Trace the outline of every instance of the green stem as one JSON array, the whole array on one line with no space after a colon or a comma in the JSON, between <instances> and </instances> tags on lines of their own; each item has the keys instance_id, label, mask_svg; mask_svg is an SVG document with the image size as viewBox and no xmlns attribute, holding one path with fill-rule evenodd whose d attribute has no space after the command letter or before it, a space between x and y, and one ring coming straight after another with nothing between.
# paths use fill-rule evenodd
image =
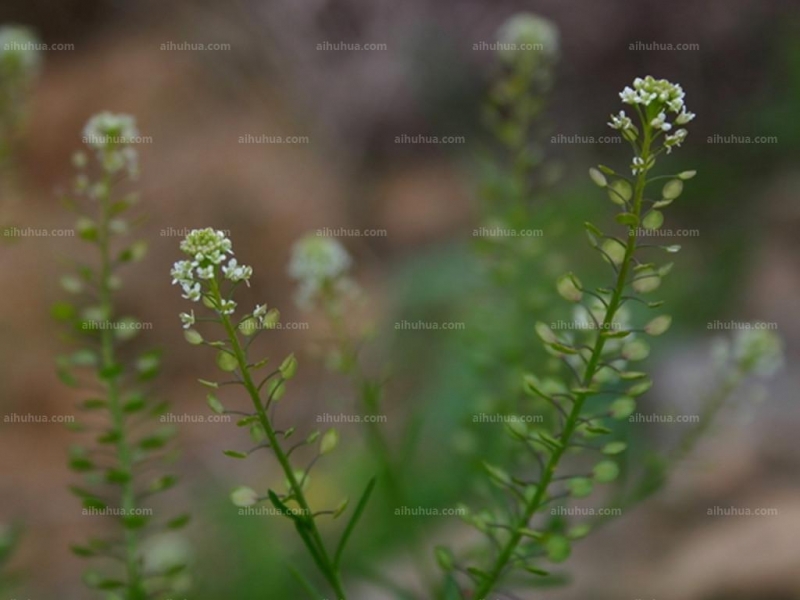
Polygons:
<instances>
[{"instance_id":1,"label":"green stem","mask_svg":"<svg viewBox=\"0 0 800 600\"><path fill-rule=\"evenodd\" d=\"M113 375L105 381L113 429L119 436L116 446L121 470L129 476L127 481L121 484L123 517L134 514L136 506L135 490L132 475L133 457L131 447L126 435L124 414L122 409L118 375ZM101 266L99 298L103 316L110 321L113 315L113 304L111 282L113 267L110 244L109 211L111 178L107 175L104 181L105 192L100 199L101 211L98 227L98 243L101 255ZM138 555L138 537L136 531L126 527L125 532L125 560L129 589L131 600L137 600L145 597ZM109 327L103 327L101 331L101 369L106 370L112 369L116 363L113 329Z\"/></svg>"},{"instance_id":2,"label":"green stem","mask_svg":"<svg viewBox=\"0 0 800 600\"><path fill-rule=\"evenodd\" d=\"M228 315L221 314L221 320L227 334L242 377L242 382L249 395L261 425L265 432L270 445L284 473L294 498L300 507L302 513L298 518L304 520L307 535L301 534L304 543L317 564L326 580L337 595L337 600L347 600L338 569L334 566L325 547L309 505L287 455L283 449L263 404L257 387L253 381L249 368L249 361ZM217 280L212 278L210 286L218 307L222 301L222 297Z\"/></svg>"},{"instance_id":3,"label":"green stem","mask_svg":"<svg viewBox=\"0 0 800 600\"><path fill-rule=\"evenodd\" d=\"M501 550L488 574L474 594L474 600L485 600L490 592L495 588L504 570L511 559L523 536L522 531L541 507L560 461L567 448L578 424L581 411L589 393L578 393L567 419L559 441L559 447L552 452L543 472L535 494L525 508L510 537ZM609 302L601 332L609 330L621 303L637 242L636 228L629 228L629 235L622 263L617 275L616 283ZM597 372L599 363L606 340L605 336L598 334L584 373L582 387L588 388ZM638 219L640 215L644 190L646 183L646 171L640 171L636 181L633 210ZM645 138L643 144L642 157L646 163L649 157L651 140L649 127L644 127Z\"/></svg>"}]
</instances>

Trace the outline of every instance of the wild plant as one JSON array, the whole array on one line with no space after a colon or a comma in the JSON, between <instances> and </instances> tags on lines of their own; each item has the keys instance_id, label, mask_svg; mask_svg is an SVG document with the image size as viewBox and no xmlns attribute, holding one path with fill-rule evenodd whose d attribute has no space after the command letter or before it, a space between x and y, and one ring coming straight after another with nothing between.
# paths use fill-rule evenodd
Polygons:
<instances>
[{"instance_id":1,"label":"wild plant","mask_svg":"<svg viewBox=\"0 0 800 600\"><path fill-rule=\"evenodd\" d=\"M648 338L665 334L672 318L664 314L646 318L638 312L657 310L663 302L646 300L646 296L657 290L673 265L658 265L648 254L658 250L674 253L679 247L655 247L640 240L640 229L659 229L664 222L663 210L682 194L684 182L696 175L692 170L669 176L650 176L657 160L680 146L688 134L683 126L695 118L684 105L684 93L679 85L649 77L637 79L619 95L633 111L636 124L623 110L608 123L632 146L631 178L606 166L590 169L591 180L606 191L618 211L616 219L627 235L607 234L591 223L585 223L590 243L613 273L609 284L597 287L585 286L573 272L557 278L556 289L561 297L575 305L574 319L587 325L568 332L555 331L541 321L535 328L553 362L554 368L542 376L526 373L522 387L530 397L530 414L543 415L542 423L512 422L505 427L522 454L531 455L531 466L521 473L510 473L500 466L485 464L491 482L503 492L504 503L469 516L467 520L487 538L493 552L487 562L459 556L444 548L438 550L439 563L447 570L450 587L472 589L471 598L487 598L515 572L526 571L542 578L549 575L542 563L561 563L569 557L573 541L589 533L585 524L570 525L567 519L553 518L534 524L534 519L551 503L589 496L595 487L615 481L620 470L616 457L626 449L626 443L614 438L613 419L625 419L636 410L638 398L649 390L653 381L633 364L649 356ZM592 466L580 468L570 464L565 474L565 457L590 453ZM646 193L656 182L665 181L656 200Z\"/></svg>"},{"instance_id":2,"label":"wild plant","mask_svg":"<svg viewBox=\"0 0 800 600\"><path fill-rule=\"evenodd\" d=\"M75 227L79 239L92 247L91 255L83 252L60 281L65 290L76 297L76 301L55 304L52 315L67 326L66 341L74 350L58 358L59 379L85 397L77 406L86 416L72 427L90 439L69 449L69 467L83 476L84 484L70 488L82 500L84 516L109 516L114 524L113 533L71 547L76 555L112 563L107 569L87 571L83 579L90 588L106 593L107 599L136 600L161 599L188 588L186 553L164 552L158 548L166 544L175 549L175 544L163 531L181 529L190 519L185 513L168 519L156 519L149 504L150 497L174 487L177 477L153 471L175 457L168 444L175 433L174 427L157 425L167 406L152 391L152 381L160 370L160 352L140 349L133 341L145 326L136 318L123 313L115 296L123 288L122 267L143 260L148 249L145 240L129 240L133 225L126 215L139 199L129 188L138 175L138 154L132 143L138 136L135 120L129 115L104 112L93 116L84 127L83 140L90 153L77 152L72 161L79 172L64 204L77 215Z\"/></svg>"},{"instance_id":3,"label":"wild plant","mask_svg":"<svg viewBox=\"0 0 800 600\"><path fill-rule=\"evenodd\" d=\"M238 306L234 298L235 289L242 283L248 284L253 274L252 267L239 264L233 253L232 241L222 232L207 228L192 231L180 245L187 258L175 263L172 270L173 283L181 286L184 298L206 308L205 316L195 315L194 310L180 315L189 344L207 346L215 351L217 368L230 378L222 381L203 379L199 382L210 389L207 400L212 412L239 416L238 426L250 429L251 447L241 450L227 450L224 454L235 459L245 459L256 453L269 452L278 462L284 481L261 494L248 486L239 486L231 494L232 503L241 508L249 508L267 501L277 513L291 522L321 576L337 598L347 600L340 570L345 548L367 504L375 483L374 479L368 483L351 513L335 547L331 549L320 532L319 519L338 518L348 509L347 498L336 506L314 510L307 497L311 472L321 458L334 450L339 442L339 431L333 427L323 433L317 430L301 436L295 426L280 426L277 412L291 379L297 374L298 362L293 353L286 356L277 367L263 375L260 371L270 363L269 358L250 359L250 347L260 334L275 327L280 318L279 310L258 304L252 311L236 314ZM302 294L312 296L321 291L315 287L321 280L310 278L310 271L319 268L340 272L347 262L346 255L339 254L327 265L314 264L315 257L306 257L307 263L298 258L294 264L295 273L308 275ZM246 409L228 409L217 395L220 388L231 385L241 386L250 401ZM222 329L222 339L208 338L193 327L201 323L213 323ZM292 567L292 571L309 593L317 597L322 597L311 580ZM301 469L294 465L304 447L312 451Z\"/></svg>"}]
</instances>

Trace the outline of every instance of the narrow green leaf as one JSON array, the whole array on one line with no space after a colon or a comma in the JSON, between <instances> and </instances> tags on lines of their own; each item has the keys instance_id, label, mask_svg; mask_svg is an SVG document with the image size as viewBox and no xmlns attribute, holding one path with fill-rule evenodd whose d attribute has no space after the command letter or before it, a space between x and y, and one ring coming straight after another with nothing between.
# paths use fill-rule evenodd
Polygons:
<instances>
[{"instance_id":1,"label":"narrow green leaf","mask_svg":"<svg viewBox=\"0 0 800 600\"><path fill-rule=\"evenodd\" d=\"M357 504L353 514L347 524L335 552L333 562L334 568L338 569L342 554L349 538L352 533L365 509L376 483L376 479L374 476L368 483Z\"/></svg>"}]
</instances>

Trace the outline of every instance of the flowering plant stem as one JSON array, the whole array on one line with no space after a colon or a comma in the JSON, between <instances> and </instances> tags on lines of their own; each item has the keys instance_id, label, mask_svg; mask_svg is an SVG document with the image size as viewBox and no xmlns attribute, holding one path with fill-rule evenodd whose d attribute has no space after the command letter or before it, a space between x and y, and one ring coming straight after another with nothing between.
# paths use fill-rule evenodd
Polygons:
<instances>
[{"instance_id":1,"label":"flowering plant stem","mask_svg":"<svg viewBox=\"0 0 800 600\"><path fill-rule=\"evenodd\" d=\"M260 423L264 430L270 447L273 451L286 477L293 497L301 508L301 514L292 516L298 533L321 573L336 594L338 600L347 600L339 572L338 553L332 560L324 544L299 481L286 453L279 442L277 435L261 399L260 393L252 378L246 351L242 346L228 314L220 314L221 321L225 330L240 372L243 384L252 402ZM217 306L222 305L223 299L217 279L213 278L210 282L210 288Z\"/></svg>"},{"instance_id":2,"label":"flowering plant stem","mask_svg":"<svg viewBox=\"0 0 800 600\"><path fill-rule=\"evenodd\" d=\"M590 393L580 392L577 396L569 413L559 440L559 447L551 455L545 466L537 490L523 512L514 530L497 557L488 575L476 590L474 597L480 600L487 598L497 583L523 537L523 530L527 527L529 522L547 499L546 495L562 456L570 444L571 438L580 421L580 417L583 405ZM623 301L623 296L637 244L637 228L630 228L624 256L606 312L603 324L602 331L609 331L615 316ZM583 377L582 388L588 389L596 373L607 337L598 334ZM642 170L638 174L635 185L633 201L633 213L638 220L641 216L642 200L647 181L646 171ZM645 127L643 142L640 155L646 165L650 157L651 136L649 128Z\"/></svg>"},{"instance_id":3,"label":"flowering plant stem","mask_svg":"<svg viewBox=\"0 0 800 600\"><path fill-rule=\"evenodd\" d=\"M110 200L112 185L111 176L106 174L102 188L104 192L99 196L100 214L98 225L98 244L101 256L99 300L103 313L109 316L113 314L112 279L114 265L110 245ZM126 473L131 473L133 468L133 459L131 447L125 432L125 419L122 407L120 391L116 375L105 380L106 389L113 430L118 431L117 451L121 470ZM146 599L138 557L138 535L135 529L125 528L125 560L130 600ZM115 354L114 331L108 327L101 330L101 366L103 370L111 371L117 363ZM124 514L131 515L135 513L136 497L132 476L121 487L121 503Z\"/></svg>"}]
</instances>

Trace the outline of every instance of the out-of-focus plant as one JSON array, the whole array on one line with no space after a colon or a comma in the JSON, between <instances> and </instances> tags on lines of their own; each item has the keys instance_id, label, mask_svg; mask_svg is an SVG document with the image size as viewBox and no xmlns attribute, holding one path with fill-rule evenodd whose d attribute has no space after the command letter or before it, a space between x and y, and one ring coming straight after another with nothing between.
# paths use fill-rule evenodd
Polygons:
<instances>
[{"instance_id":1,"label":"out-of-focus plant","mask_svg":"<svg viewBox=\"0 0 800 600\"><path fill-rule=\"evenodd\" d=\"M2 199L0 206L0 226L6 225L7 216L3 213L9 208L9 196L13 197L17 182L14 166L14 154L24 129L30 95L41 68L41 57L38 49L38 40L35 34L28 28L12 25L0 26L0 195ZM15 238L4 238L7 242Z\"/></svg>"},{"instance_id":2,"label":"out-of-focus plant","mask_svg":"<svg viewBox=\"0 0 800 600\"><path fill-rule=\"evenodd\" d=\"M474 231L475 245L488 282L475 291L482 296L469 320L475 325L468 330L472 359L482 384L473 388L482 412L509 412L517 408L511 403L518 378L510 376L515 370L522 372L532 353L540 352L534 340L518 334L525 326L532 312L542 313L551 294L544 282L546 273L557 274L553 267L560 262L555 243L557 225L543 204L545 190L555 181L557 168L546 160L542 142L543 114L553 79L553 70L559 54L559 32L551 22L536 15L523 13L510 18L498 31L500 70L484 108L484 121L492 139L492 150L481 163L480 190L482 209L480 227Z\"/></svg>"},{"instance_id":3,"label":"out-of-focus plant","mask_svg":"<svg viewBox=\"0 0 800 600\"><path fill-rule=\"evenodd\" d=\"M360 421L366 429L366 439L370 454L378 469L376 488L381 491L388 505L394 508L410 505L410 493L405 478L409 465L405 464L400 451L389 438L381 420L384 415L383 400L386 376L375 377L366 372L362 357L365 346L375 337L373 325L356 326L348 316L355 314L358 304L367 300L363 293L349 275L353 260L339 240L311 233L301 238L294 244L288 271L290 276L298 282L297 303L303 310L318 309L324 313L331 335L323 355L328 369L347 378L356 392ZM402 528L407 537L398 533L393 541L400 545L408 543L414 559L425 577L426 555L423 549L424 533L415 520ZM404 427L400 437L405 440L410 434L409 427ZM384 584L391 578L379 577L377 582Z\"/></svg>"},{"instance_id":4,"label":"out-of-focus plant","mask_svg":"<svg viewBox=\"0 0 800 600\"><path fill-rule=\"evenodd\" d=\"M298 282L297 302L302 309L320 308L324 314L332 335L331 343L324 357L329 369L348 378L357 392L367 431L367 438L372 454L377 460L381 473L380 479L394 501L402 503L403 494L399 467L380 421L384 379L372 377L365 372L360 355L363 348L373 337L373 328L366 326L354 331L353 324L345 319L353 304L363 299L359 289L349 276L352 260L346 249L337 240L309 233L294 244L288 271L290 276Z\"/></svg>"},{"instance_id":5,"label":"out-of-focus plant","mask_svg":"<svg viewBox=\"0 0 800 600\"><path fill-rule=\"evenodd\" d=\"M699 407L699 417L696 423L686 431L669 451L649 457L645 461L645 472L630 490L621 489L614 497L613 504L617 507L629 507L642 501L661 489L676 466L694 450L698 443L713 426L719 413L733 397L747 389L749 381L772 377L784 363L783 342L775 331L757 328L752 324L753 329L744 329L737 331L733 338L716 340L713 354L716 362L716 374L714 387L703 398Z\"/></svg>"},{"instance_id":6,"label":"out-of-focus plant","mask_svg":"<svg viewBox=\"0 0 800 600\"><path fill-rule=\"evenodd\" d=\"M192 231L181 244L181 249L189 258L176 262L172 270L173 283L182 286L183 297L207 308L209 316L195 316L194 311L180 315L186 331L185 336L189 344L206 346L216 351L216 367L233 378L222 382L199 380L213 391L206 397L212 412L240 415L238 425L249 429L253 445L245 451L229 450L224 454L236 459L244 459L257 452L268 450L277 459L284 477L285 491L270 489L263 495L246 486L237 487L231 494L232 503L240 507L250 507L266 500L282 515L291 521L320 574L338 599L347 600L341 576L341 562L346 545L365 508L374 487L374 479L369 482L352 512L335 548L332 552L321 536L318 519L328 516L336 518L345 513L349 502L345 499L337 506L320 510L312 510L306 495L312 469L321 457L333 451L339 443L339 431L332 427L325 432L314 431L295 442L296 427L278 427L276 412L287 388L287 382L295 376L299 364L293 354L286 356L278 367L264 375L258 374L269 362L268 357L252 361L248 356L251 344L263 330L274 328L280 317L277 309L260 305L236 318L237 303L233 298L237 286L253 277L253 268L239 264L233 256L232 242L222 232L208 228ZM329 274L342 272L349 263L349 257L343 252L320 255L312 253L293 262L295 272L307 275L301 294L301 301L310 301L320 290L315 286L323 280L310 276L315 269ZM242 385L250 401L250 408L243 410L227 410L215 393L219 388L227 385ZM223 340L209 340L193 327L202 322L214 323L223 328ZM313 455L301 470L292 463L303 447L313 448ZM312 582L293 569L294 573L311 594L320 597Z\"/></svg>"},{"instance_id":7,"label":"out-of-focus plant","mask_svg":"<svg viewBox=\"0 0 800 600\"><path fill-rule=\"evenodd\" d=\"M526 571L540 577L547 577L543 562L560 563L569 558L572 542L588 533L585 523L573 527L561 517L534 524L534 519L548 504L569 498L582 498L591 494L595 486L615 481L620 471L615 456L625 451L626 443L612 438L607 421L626 418L636 409L637 401L653 384L647 373L633 369L632 364L649 356L647 338L664 334L672 323L668 314L651 317L635 326L633 304L655 311L662 303L642 298L658 289L672 264L660 265L642 255L656 248L640 241L641 231L661 228L664 219L662 210L680 196L685 181L696 175L692 170L671 176L649 176L659 157L670 152L684 141L688 132L681 126L695 118L684 106L684 93L679 85L647 76L621 92L621 100L632 108L637 124L622 111L609 124L629 142L634 153L630 166L633 179L604 166L590 170L591 180L606 191L618 211L616 221L626 228L627 236L608 235L591 223L585 223L590 243L613 272L610 285L591 289L570 272L558 278L555 289L566 301L575 304L575 317L589 323L588 327L559 333L540 321L535 328L546 349L560 367L542 376L526 373L522 388L531 396L531 414L543 415L541 423L512 422L507 425L508 434L531 459L530 467L514 474L499 466L485 464L491 482L503 492L503 503L466 517L487 538L492 550L489 560L456 554L442 547L437 555L452 587L472 589L469 597L488 598L512 573ZM566 454L598 453L591 469L566 474L561 471ZM666 180L657 199L650 199L648 192L660 180ZM661 247L661 251L676 252L678 247Z\"/></svg>"},{"instance_id":8,"label":"out-of-focus plant","mask_svg":"<svg viewBox=\"0 0 800 600\"><path fill-rule=\"evenodd\" d=\"M25 123L26 110L32 86L38 76L41 65L41 56L37 49L39 40L29 28L8 25L0 27L0 170L5 171L9 165L12 149Z\"/></svg>"},{"instance_id":9,"label":"out-of-focus plant","mask_svg":"<svg viewBox=\"0 0 800 600\"><path fill-rule=\"evenodd\" d=\"M177 530L188 522L187 514L156 522L147 503L149 497L173 487L177 480L173 475L153 475L152 468L173 458L168 446L175 428L156 425L168 406L154 397L150 386L161 365L158 351L139 351L130 344L142 328L138 319L120 313L114 294L124 285L119 272L122 266L144 259L147 242L126 240L133 225L123 216L137 203L137 195L128 189L138 171L136 150L131 143L139 136L133 116L105 112L91 117L83 131L83 140L90 150L90 157L81 151L72 158L79 173L65 204L78 215L75 227L80 239L94 247L97 259L89 263L75 261L74 268L60 280L64 289L78 298L74 303L62 302L53 307L53 316L70 327L65 337L75 350L58 358L58 373L64 384L85 391L89 396L78 405L87 416L73 427L93 439L89 442L69 448L69 467L84 476L85 484L70 488L82 501L85 515L111 515L116 524L115 534L107 538L94 538L72 548L75 554L88 558L107 559L119 564L102 572L88 571L83 578L89 587L105 592L108 599L137 600L164 598L187 589L186 560L163 561L152 558L163 555L164 530Z\"/></svg>"},{"instance_id":10,"label":"out-of-focus plant","mask_svg":"<svg viewBox=\"0 0 800 600\"><path fill-rule=\"evenodd\" d=\"M0 593L6 594L10 592L17 582L18 577L15 573L8 571L8 564L19 542L20 534L20 527L17 525L0 523Z\"/></svg>"}]
</instances>

